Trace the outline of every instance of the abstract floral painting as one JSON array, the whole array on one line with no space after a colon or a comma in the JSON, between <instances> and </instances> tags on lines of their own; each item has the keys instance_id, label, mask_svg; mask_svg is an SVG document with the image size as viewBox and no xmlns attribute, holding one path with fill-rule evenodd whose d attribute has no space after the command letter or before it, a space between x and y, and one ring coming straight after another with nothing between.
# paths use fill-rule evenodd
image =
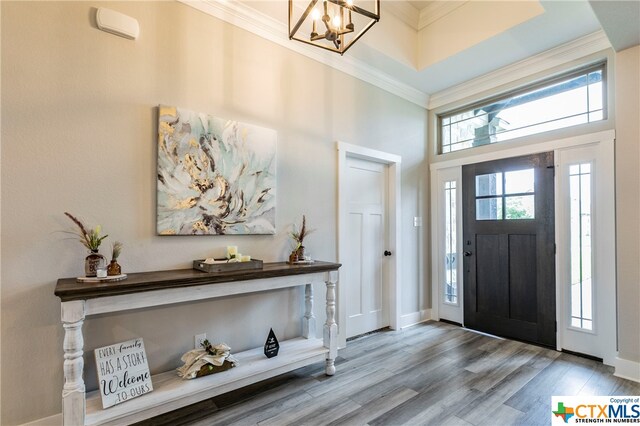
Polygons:
<instances>
[{"instance_id":1,"label":"abstract floral painting","mask_svg":"<svg viewBox=\"0 0 640 426\"><path fill-rule=\"evenodd\" d=\"M277 133L273 130L167 106L159 106L159 119L157 193L157 232L161 235L275 234L276 182L276 153Z\"/></svg>"}]
</instances>

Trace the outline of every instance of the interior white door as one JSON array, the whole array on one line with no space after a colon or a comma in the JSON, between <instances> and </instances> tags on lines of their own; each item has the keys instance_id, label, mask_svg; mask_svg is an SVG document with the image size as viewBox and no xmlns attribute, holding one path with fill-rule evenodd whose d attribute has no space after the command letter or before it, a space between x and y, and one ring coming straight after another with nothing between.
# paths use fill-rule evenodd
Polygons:
<instances>
[{"instance_id":1,"label":"interior white door","mask_svg":"<svg viewBox=\"0 0 640 426\"><path fill-rule=\"evenodd\" d=\"M581 147L558 150L556 156L556 178L561 189L556 199L557 282L559 306L560 310L558 316L559 348L602 358L605 364L614 365L616 353L616 295L615 266L614 167L613 140Z\"/></svg>"},{"instance_id":2,"label":"interior white door","mask_svg":"<svg viewBox=\"0 0 640 426\"><path fill-rule=\"evenodd\" d=\"M346 336L351 337L389 326L388 279L387 281L385 254L388 238L387 208L388 184L388 166L384 164L348 157L346 175L348 219L347 224L348 241L346 247L346 261L343 265L345 275L347 320L346 325Z\"/></svg>"}]
</instances>

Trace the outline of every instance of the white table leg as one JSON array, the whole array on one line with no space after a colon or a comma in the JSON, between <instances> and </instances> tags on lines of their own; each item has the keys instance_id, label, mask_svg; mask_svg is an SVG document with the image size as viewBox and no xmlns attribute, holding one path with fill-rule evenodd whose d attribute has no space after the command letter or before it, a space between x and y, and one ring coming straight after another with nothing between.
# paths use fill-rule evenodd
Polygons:
<instances>
[{"instance_id":1,"label":"white table leg","mask_svg":"<svg viewBox=\"0 0 640 426\"><path fill-rule=\"evenodd\" d=\"M85 393L85 386L83 378L83 370L84 366L83 355L83 340L82 327L85 316L85 308L84 301L71 301L62 303L62 321L65 332L63 347L64 351L64 362L63 366L64 376L64 384L62 393L63 403L63 423L65 426L70 425L84 425L85 421L86 406Z\"/></svg>"},{"instance_id":2,"label":"white table leg","mask_svg":"<svg viewBox=\"0 0 640 426\"><path fill-rule=\"evenodd\" d=\"M312 284L310 283L305 285L305 314L303 320L303 337L310 339L315 338L316 332L316 318L313 313L313 291Z\"/></svg>"},{"instance_id":3,"label":"white table leg","mask_svg":"<svg viewBox=\"0 0 640 426\"><path fill-rule=\"evenodd\" d=\"M337 356L337 324L335 320L336 306L336 285L338 276L337 271L330 271L328 275L326 282L327 291L326 296L326 322L324 326L324 338L323 342L325 347L329 349L326 359L326 366L325 370L326 374L330 376L335 374L336 369L334 363Z\"/></svg>"}]
</instances>

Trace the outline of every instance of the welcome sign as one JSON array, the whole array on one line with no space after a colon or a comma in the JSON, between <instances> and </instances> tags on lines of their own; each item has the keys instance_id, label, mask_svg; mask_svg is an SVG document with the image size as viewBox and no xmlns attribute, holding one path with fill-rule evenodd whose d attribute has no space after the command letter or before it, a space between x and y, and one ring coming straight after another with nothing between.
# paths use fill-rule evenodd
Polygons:
<instances>
[{"instance_id":1,"label":"welcome sign","mask_svg":"<svg viewBox=\"0 0 640 426\"><path fill-rule=\"evenodd\" d=\"M107 408L145 394L153 390L146 354L142 338L138 338L133 340L95 349L95 355L99 386L103 408Z\"/></svg>"}]
</instances>

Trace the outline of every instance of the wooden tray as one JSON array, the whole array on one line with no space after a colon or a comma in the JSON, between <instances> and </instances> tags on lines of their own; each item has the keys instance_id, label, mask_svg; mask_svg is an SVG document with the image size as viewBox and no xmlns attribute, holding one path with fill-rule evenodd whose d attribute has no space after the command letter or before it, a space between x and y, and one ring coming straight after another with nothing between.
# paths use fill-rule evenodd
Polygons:
<instances>
[{"instance_id":1,"label":"wooden tray","mask_svg":"<svg viewBox=\"0 0 640 426\"><path fill-rule=\"evenodd\" d=\"M245 270L262 269L263 267L263 261L258 259L253 259L249 261L245 262L216 263L212 264L204 263L205 259L193 260L193 269L194 269L209 273L214 272L221 272ZM214 259L217 261L222 261L227 259Z\"/></svg>"},{"instance_id":2,"label":"wooden tray","mask_svg":"<svg viewBox=\"0 0 640 426\"><path fill-rule=\"evenodd\" d=\"M115 282L124 280L127 278L127 274L119 274L121 275L116 275L99 278L97 277L79 277L75 280L78 282L99 283L108 282Z\"/></svg>"}]
</instances>

